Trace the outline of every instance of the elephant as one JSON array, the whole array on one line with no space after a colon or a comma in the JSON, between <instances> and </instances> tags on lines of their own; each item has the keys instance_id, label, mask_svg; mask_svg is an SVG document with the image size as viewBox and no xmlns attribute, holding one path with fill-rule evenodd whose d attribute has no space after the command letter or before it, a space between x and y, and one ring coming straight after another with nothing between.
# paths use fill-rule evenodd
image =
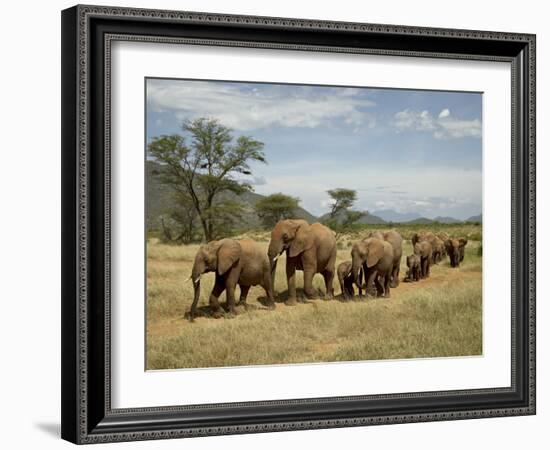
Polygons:
<instances>
[{"instance_id":1,"label":"elephant","mask_svg":"<svg viewBox=\"0 0 550 450\"><path fill-rule=\"evenodd\" d=\"M238 305L246 307L246 297L251 286L261 285L266 292L268 305L271 309L275 307L269 261L267 256L260 246L254 241L250 239L235 240L230 238L216 241L212 241L200 248L195 257L191 276L194 287L194 297L189 316L192 321L196 313L196 309L200 296L200 279L203 274L209 272L215 272L215 283L209 299L209 303L214 317L221 317L222 313L218 298L225 289L226 292L228 312L235 313L235 290L237 283L240 288L240 297Z\"/></svg>"},{"instance_id":2,"label":"elephant","mask_svg":"<svg viewBox=\"0 0 550 450\"><path fill-rule=\"evenodd\" d=\"M447 255L445 247L445 241L449 239L450 238L448 234L445 232L440 232L435 235L443 242L443 250L441 254L442 258L446 256Z\"/></svg>"},{"instance_id":3,"label":"elephant","mask_svg":"<svg viewBox=\"0 0 550 450\"><path fill-rule=\"evenodd\" d=\"M394 258L393 246L388 242L379 238L371 237L355 243L352 248L351 252L352 260L352 269L354 280L358 287L362 287L359 281L359 271L362 266L366 282L365 289L367 297L374 283L376 286L378 297L382 295L386 298L390 298L390 287Z\"/></svg>"},{"instance_id":4,"label":"elephant","mask_svg":"<svg viewBox=\"0 0 550 450\"><path fill-rule=\"evenodd\" d=\"M445 241L445 245L446 251L449 257L451 267L455 268L460 266L458 265L462 262L464 258L465 247L468 241L464 237L459 239L449 239Z\"/></svg>"},{"instance_id":5,"label":"elephant","mask_svg":"<svg viewBox=\"0 0 550 450\"><path fill-rule=\"evenodd\" d=\"M427 241L421 241L415 243L414 248L414 254L420 258L421 268L421 278L425 278L429 277L430 272L430 268L433 258L432 253L432 248L431 244Z\"/></svg>"},{"instance_id":6,"label":"elephant","mask_svg":"<svg viewBox=\"0 0 550 450\"><path fill-rule=\"evenodd\" d=\"M396 288L399 284L399 276L402 254L402 244L403 240L401 235L397 231L393 230L389 230L387 231L374 231L370 233L367 237L375 237L389 242L392 246L393 251L394 255L392 272L391 277L391 288Z\"/></svg>"},{"instance_id":7,"label":"elephant","mask_svg":"<svg viewBox=\"0 0 550 450\"><path fill-rule=\"evenodd\" d=\"M352 261L346 261L339 264L337 268L337 274L340 285L343 298L347 300L352 298L355 294L354 287L353 288L354 283L352 269ZM359 296L362 296L362 290L361 286L363 282L363 270L361 267L359 275Z\"/></svg>"},{"instance_id":8,"label":"elephant","mask_svg":"<svg viewBox=\"0 0 550 450\"><path fill-rule=\"evenodd\" d=\"M426 241L430 243L432 247L432 264L436 264L442 260L445 249L444 241L437 236L433 233L429 231L421 231L412 235L411 241L414 248L415 243Z\"/></svg>"},{"instance_id":9,"label":"elephant","mask_svg":"<svg viewBox=\"0 0 550 450\"><path fill-rule=\"evenodd\" d=\"M331 229L320 223L310 224L306 221L301 219L285 219L279 221L272 230L268 251L268 255L271 266L272 281L275 275L277 260L282 253L286 252L286 275L288 287L288 298L286 304L292 306L297 303L296 298L295 271L301 269L304 273L304 291L307 298L315 298L319 295L313 287L312 281L315 273L321 273L324 278L327 298L332 298L334 294L333 283L337 250L335 233Z\"/></svg>"},{"instance_id":10,"label":"elephant","mask_svg":"<svg viewBox=\"0 0 550 450\"><path fill-rule=\"evenodd\" d=\"M439 237L435 236L432 242L431 241L433 252L433 258L432 260L434 264L436 264L442 260L445 252L445 247L444 243Z\"/></svg>"},{"instance_id":11,"label":"elephant","mask_svg":"<svg viewBox=\"0 0 550 450\"><path fill-rule=\"evenodd\" d=\"M407 281L419 281L421 274L421 260L419 256L415 254L407 256L406 261L408 269L407 275L405 279Z\"/></svg>"}]
</instances>

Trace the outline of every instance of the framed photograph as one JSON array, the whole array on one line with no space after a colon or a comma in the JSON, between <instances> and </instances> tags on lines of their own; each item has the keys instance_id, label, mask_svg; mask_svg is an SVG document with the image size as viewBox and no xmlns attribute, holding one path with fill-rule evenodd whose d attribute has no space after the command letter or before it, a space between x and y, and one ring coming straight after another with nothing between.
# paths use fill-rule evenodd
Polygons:
<instances>
[{"instance_id":1,"label":"framed photograph","mask_svg":"<svg viewBox=\"0 0 550 450\"><path fill-rule=\"evenodd\" d=\"M523 34L76 5L62 13L62 437L77 444L535 414L535 35Z\"/></svg>"}]
</instances>

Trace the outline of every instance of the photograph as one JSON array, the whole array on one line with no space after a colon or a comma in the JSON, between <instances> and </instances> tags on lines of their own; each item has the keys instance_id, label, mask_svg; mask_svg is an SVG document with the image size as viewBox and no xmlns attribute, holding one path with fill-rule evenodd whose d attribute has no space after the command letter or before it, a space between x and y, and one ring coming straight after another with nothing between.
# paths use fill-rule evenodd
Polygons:
<instances>
[{"instance_id":1,"label":"photograph","mask_svg":"<svg viewBox=\"0 0 550 450\"><path fill-rule=\"evenodd\" d=\"M145 176L146 370L154 370L478 356L483 355L482 296L483 93L352 86L335 86L147 77L145 82Z\"/></svg>"}]
</instances>

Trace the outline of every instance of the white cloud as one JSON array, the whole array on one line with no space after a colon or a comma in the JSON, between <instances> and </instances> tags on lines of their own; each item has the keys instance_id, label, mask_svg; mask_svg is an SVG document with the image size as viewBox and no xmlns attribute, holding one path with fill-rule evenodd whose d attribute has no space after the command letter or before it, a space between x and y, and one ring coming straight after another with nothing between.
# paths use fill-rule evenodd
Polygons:
<instances>
[{"instance_id":1,"label":"white cloud","mask_svg":"<svg viewBox=\"0 0 550 450\"><path fill-rule=\"evenodd\" d=\"M258 186L267 184L267 181L265 177L263 176L255 176L250 183L252 185Z\"/></svg>"},{"instance_id":2,"label":"white cloud","mask_svg":"<svg viewBox=\"0 0 550 450\"><path fill-rule=\"evenodd\" d=\"M433 137L437 139L456 139L466 137L481 137L481 123L480 119L466 120L459 119L453 116L448 108L444 108L439 114L437 118L433 116L426 110L418 111L406 109L395 114L393 123L398 132L405 131L428 131L433 133Z\"/></svg>"},{"instance_id":3,"label":"white cloud","mask_svg":"<svg viewBox=\"0 0 550 450\"><path fill-rule=\"evenodd\" d=\"M463 218L479 213L481 209L482 175L481 170L464 170L460 168L446 167L436 167L423 172L420 177L418 171L405 167L392 167L372 165L367 168L360 165L348 167L344 170L334 171L334 164L322 161L315 162L303 161L290 164L273 163L268 166L258 166L257 171L269 173L268 184L255 187L255 192L266 195L275 192L280 192L300 198L300 205L313 214L321 216L329 210L331 202L325 193L327 189L345 186L358 191L358 199L353 209L374 211L381 209L392 209L401 213L415 212L427 217L444 216ZM393 192L392 186L399 186L399 193ZM381 191L380 187L388 188Z\"/></svg>"},{"instance_id":4,"label":"white cloud","mask_svg":"<svg viewBox=\"0 0 550 450\"><path fill-rule=\"evenodd\" d=\"M450 116L450 110L448 108L444 108L440 113L438 117L441 119L442 118L444 118Z\"/></svg>"},{"instance_id":5,"label":"white cloud","mask_svg":"<svg viewBox=\"0 0 550 450\"><path fill-rule=\"evenodd\" d=\"M320 92L307 87L295 89L291 95L288 89L277 86L247 89L237 83L233 85L225 83L157 80L149 81L147 93L149 105L155 111L169 110L174 112L177 118L181 120L202 116L213 117L221 121L224 125L237 130L249 130L273 126L314 128L320 126L325 126L335 119L340 119L355 129L362 127L372 127L372 116L361 109L375 106L374 102L357 95L357 89L343 88L331 88Z\"/></svg>"}]
</instances>

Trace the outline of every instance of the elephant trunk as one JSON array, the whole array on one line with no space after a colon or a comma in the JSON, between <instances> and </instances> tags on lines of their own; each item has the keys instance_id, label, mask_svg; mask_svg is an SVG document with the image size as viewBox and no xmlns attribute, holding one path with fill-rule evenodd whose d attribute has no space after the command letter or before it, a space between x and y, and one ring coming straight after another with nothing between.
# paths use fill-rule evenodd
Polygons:
<instances>
[{"instance_id":1,"label":"elephant trunk","mask_svg":"<svg viewBox=\"0 0 550 450\"><path fill-rule=\"evenodd\" d=\"M353 256L352 261L352 265L351 274L353 282L356 284L359 289L363 288L359 275L360 270L362 265L362 261L357 257Z\"/></svg>"},{"instance_id":2,"label":"elephant trunk","mask_svg":"<svg viewBox=\"0 0 550 450\"><path fill-rule=\"evenodd\" d=\"M281 241L272 239L269 244L268 251L268 255L270 263L271 264L276 263L277 258L281 255L284 250L284 247Z\"/></svg>"},{"instance_id":3,"label":"elephant trunk","mask_svg":"<svg viewBox=\"0 0 550 450\"><path fill-rule=\"evenodd\" d=\"M269 244L268 251L268 255L270 266L272 282L274 287L274 281L277 264L278 259L284 250L283 244L277 240L272 239Z\"/></svg>"},{"instance_id":4,"label":"elephant trunk","mask_svg":"<svg viewBox=\"0 0 550 450\"><path fill-rule=\"evenodd\" d=\"M191 307L189 316L192 321L196 314L196 309L198 302L200 298L200 279L203 273L204 273L204 269L202 269L196 264L194 264L191 276L192 281L194 289L194 295L193 302Z\"/></svg>"}]
</instances>

